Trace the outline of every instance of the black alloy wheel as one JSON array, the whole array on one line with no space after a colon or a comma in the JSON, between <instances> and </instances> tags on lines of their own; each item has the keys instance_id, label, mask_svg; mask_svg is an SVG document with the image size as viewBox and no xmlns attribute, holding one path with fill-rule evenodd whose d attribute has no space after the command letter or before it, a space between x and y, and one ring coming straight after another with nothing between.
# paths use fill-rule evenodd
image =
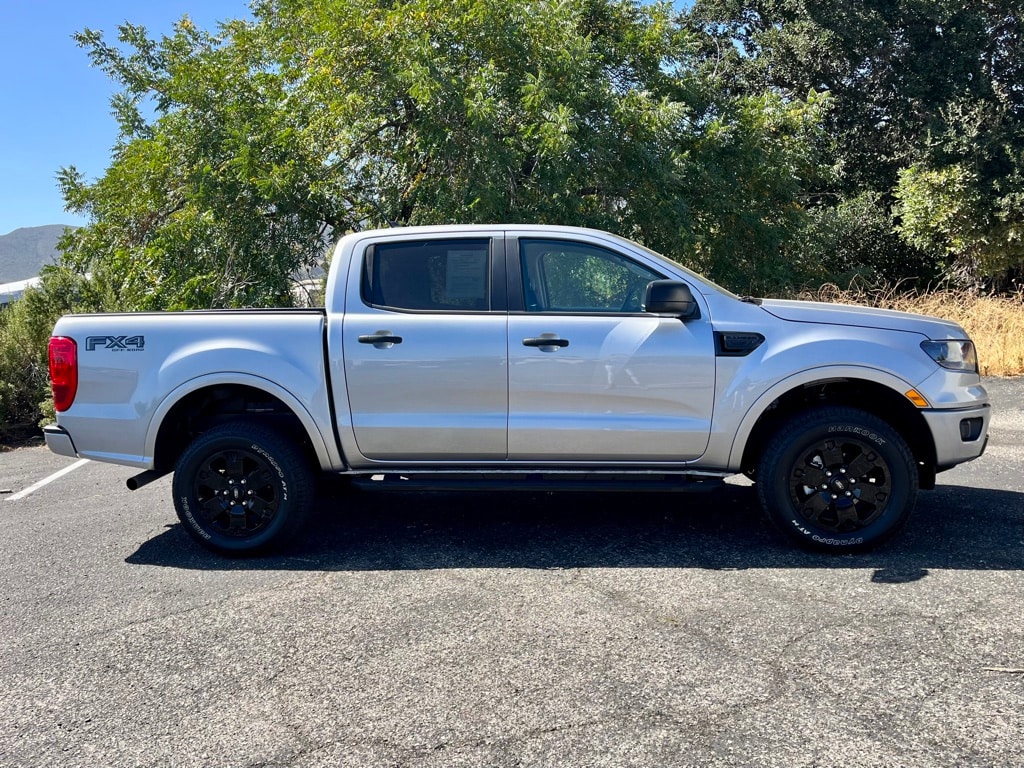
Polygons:
<instances>
[{"instance_id":1,"label":"black alloy wheel","mask_svg":"<svg viewBox=\"0 0 1024 768\"><path fill-rule=\"evenodd\" d=\"M898 433L874 415L848 407L826 407L798 415L768 444L757 473L758 490L762 505L771 520L789 536L808 548L835 551L862 551L878 545L892 537L905 525L915 503L918 481L916 463L906 443Z\"/></svg>"},{"instance_id":2,"label":"black alloy wheel","mask_svg":"<svg viewBox=\"0 0 1024 768\"><path fill-rule=\"evenodd\" d=\"M306 458L287 437L269 427L246 420L220 425L200 435L181 456L175 471L173 487L175 505L179 518L191 535L205 547L222 554L255 554L281 544L297 532L308 514L311 503L313 476Z\"/></svg>"}]
</instances>

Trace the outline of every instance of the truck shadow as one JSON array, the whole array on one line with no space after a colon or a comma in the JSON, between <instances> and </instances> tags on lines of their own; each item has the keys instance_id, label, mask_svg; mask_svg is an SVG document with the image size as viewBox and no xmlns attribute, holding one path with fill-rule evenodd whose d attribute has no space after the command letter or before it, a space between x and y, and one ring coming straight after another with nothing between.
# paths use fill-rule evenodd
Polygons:
<instances>
[{"instance_id":1,"label":"truck shadow","mask_svg":"<svg viewBox=\"0 0 1024 768\"><path fill-rule=\"evenodd\" d=\"M1024 567L1024 493L943 485L919 496L917 510L907 529L890 544L863 555L823 555L792 548L761 516L753 489L727 485L705 494L636 493L508 492L479 493L353 492L328 494L306 534L280 555L230 560L204 551L176 523L128 556L127 563L202 570L285 570L344 571L485 568L698 568L719 570L761 568L873 568L875 583L903 583L921 579L934 569L981 570L1017 570Z\"/></svg>"}]
</instances>

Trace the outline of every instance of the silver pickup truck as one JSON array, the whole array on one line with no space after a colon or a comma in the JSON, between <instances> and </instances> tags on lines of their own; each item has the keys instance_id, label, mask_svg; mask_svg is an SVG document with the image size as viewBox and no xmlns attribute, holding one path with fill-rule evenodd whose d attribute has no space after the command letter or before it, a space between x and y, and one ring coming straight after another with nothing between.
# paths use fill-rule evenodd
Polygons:
<instances>
[{"instance_id":1,"label":"silver pickup truck","mask_svg":"<svg viewBox=\"0 0 1024 768\"><path fill-rule=\"evenodd\" d=\"M321 472L415 484L589 487L611 484L701 486L739 472L754 480L764 512L789 537L806 547L845 552L873 547L899 532L914 507L918 489L934 487L936 473L983 454L991 412L972 343L959 325L929 317L850 306L742 298L635 243L604 232L564 227L498 225L409 228L361 232L343 237L333 253L323 309L73 315L59 319L50 342L50 364L58 423L45 429L46 444L57 453L145 469L127 482L132 489L173 470L173 501L183 526L204 546L227 555L266 551L298 532L314 505L314 491Z\"/></svg>"}]
</instances>

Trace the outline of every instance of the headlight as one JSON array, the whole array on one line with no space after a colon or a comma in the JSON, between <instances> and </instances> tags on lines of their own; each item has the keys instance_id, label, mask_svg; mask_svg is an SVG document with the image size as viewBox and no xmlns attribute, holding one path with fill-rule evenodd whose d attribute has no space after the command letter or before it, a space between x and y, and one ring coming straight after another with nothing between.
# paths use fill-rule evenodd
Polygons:
<instances>
[{"instance_id":1,"label":"headlight","mask_svg":"<svg viewBox=\"0 0 1024 768\"><path fill-rule=\"evenodd\" d=\"M950 370L961 371L978 372L978 362L975 347L971 340L949 340L935 341L929 340L921 343L921 348L939 365Z\"/></svg>"}]
</instances>

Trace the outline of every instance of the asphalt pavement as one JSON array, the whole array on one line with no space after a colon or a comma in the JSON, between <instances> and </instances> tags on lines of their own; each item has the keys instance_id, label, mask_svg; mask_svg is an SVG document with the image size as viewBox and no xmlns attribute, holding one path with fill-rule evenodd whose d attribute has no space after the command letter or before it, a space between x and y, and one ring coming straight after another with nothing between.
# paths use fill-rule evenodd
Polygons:
<instances>
[{"instance_id":1,"label":"asphalt pavement","mask_svg":"<svg viewBox=\"0 0 1024 768\"><path fill-rule=\"evenodd\" d=\"M916 515L898 540L871 554L830 556L796 552L761 519L751 488L733 484L700 497L665 493L328 493L309 534L284 555L253 560L224 560L194 546L174 517L168 478L131 493L123 485L132 470L89 462L25 495L20 494L73 462L35 446L0 454L0 766L359 766L780 766L1024 766L1024 478L1024 379L988 379L997 411L986 456L939 476L938 490L920 494Z\"/></svg>"}]
</instances>

